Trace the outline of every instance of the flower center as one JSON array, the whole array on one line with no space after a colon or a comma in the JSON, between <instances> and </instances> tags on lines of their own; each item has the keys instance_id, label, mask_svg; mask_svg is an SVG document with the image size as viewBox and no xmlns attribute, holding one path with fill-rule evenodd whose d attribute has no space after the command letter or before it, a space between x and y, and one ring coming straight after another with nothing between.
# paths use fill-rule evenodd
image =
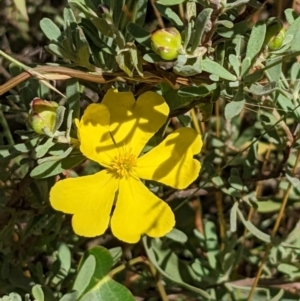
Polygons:
<instances>
[{"instance_id":1,"label":"flower center","mask_svg":"<svg viewBox=\"0 0 300 301\"><path fill-rule=\"evenodd\" d=\"M113 159L110 165L113 170L117 175L117 176L121 178L125 176L127 176L131 173L133 173L133 170L136 165L136 157L131 152L121 151L120 154Z\"/></svg>"}]
</instances>

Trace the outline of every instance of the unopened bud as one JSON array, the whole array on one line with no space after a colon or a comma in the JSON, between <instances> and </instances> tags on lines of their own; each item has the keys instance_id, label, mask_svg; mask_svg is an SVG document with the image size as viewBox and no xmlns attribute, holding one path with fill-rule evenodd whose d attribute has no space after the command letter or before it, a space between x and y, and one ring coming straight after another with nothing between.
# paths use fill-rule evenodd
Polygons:
<instances>
[{"instance_id":1,"label":"unopened bud","mask_svg":"<svg viewBox=\"0 0 300 301\"><path fill-rule=\"evenodd\" d=\"M58 106L57 102L51 101L43 100L39 98L34 98L30 104L31 108L29 114L29 122L32 128L36 133L40 134L44 134L44 133L43 129L46 128L46 131L53 133L55 127L56 119L56 113Z\"/></svg>"},{"instance_id":2,"label":"unopened bud","mask_svg":"<svg viewBox=\"0 0 300 301\"><path fill-rule=\"evenodd\" d=\"M176 58L179 54L179 50L181 49L181 45L182 41L181 36L177 29L173 27L169 28L167 28L155 31L151 36L151 42L152 48L162 59L167 60L172 60Z\"/></svg>"},{"instance_id":3,"label":"unopened bud","mask_svg":"<svg viewBox=\"0 0 300 301\"><path fill-rule=\"evenodd\" d=\"M277 21L270 24L267 28L264 44L267 48L270 51L274 51L280 49L283 43L286 33L282 23L278 20Z\"/></svg>"}]
</instances>

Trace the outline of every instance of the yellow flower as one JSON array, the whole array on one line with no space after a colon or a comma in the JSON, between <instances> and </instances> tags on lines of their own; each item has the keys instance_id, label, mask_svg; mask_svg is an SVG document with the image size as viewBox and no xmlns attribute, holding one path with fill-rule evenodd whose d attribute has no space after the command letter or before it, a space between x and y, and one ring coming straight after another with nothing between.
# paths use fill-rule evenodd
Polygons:
<instances>
[{"instance_id":1,"label":"yellow flower","mask_svg":"<svg viewBox=\"0 0 300 301\"><path fill-rule=\"evenodd\" d=\"M118 92L110 89L106 94L101 104L92 104L87 107L80 121L76 120L80 142L80 150L86 157L99 163L105 169L95 174L76 178L70 178L59 181L52 188L50 194L50 202L54 209L73 215L72 224L75 233L82 236L91 237L103 234L110 224L112 232L118 239L130 243L136 243L143 234L153 237L161 237L168 233L174 226L175 222L174 215L170 207L162 200L149 191L140 179L153 180L181 190L186 187L196 179L200 170L200 163L192 157L200 152L202 145L201 137L191 128L182 128L170 133L164 141L144 155L139 156L148 141L166 121L169 113L169 108L163 97L156 93L148 91L135 100L131 92Z\"/></svg>"}]
</instances>

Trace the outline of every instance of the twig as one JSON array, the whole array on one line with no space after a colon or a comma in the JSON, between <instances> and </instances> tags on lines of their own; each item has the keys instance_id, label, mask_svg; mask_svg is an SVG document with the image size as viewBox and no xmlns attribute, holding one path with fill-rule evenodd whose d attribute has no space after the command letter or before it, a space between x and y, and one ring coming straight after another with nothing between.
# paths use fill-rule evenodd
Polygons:
<instances>
[{"instance_id":1,"label":"twig","mask_svg":"<svg viewBox=\"0 0 300 301\"><path fill-rule=\"evenodd\" d=\"M174 200L174 199L187 198L193 196L203 196L208 194L208 191L204 189L195 188L191 188L193 189L190 189L178 191L175 192L165 199L166 202L170 202Z\"/></svg>"},{"instance_id":2,"label":"twig","mask_svg":"<svg viewBox=\"0 0 300 301\"><path fill-rule=\"evenodd\" d=\"M159 25L161 28L165 28L165 26L162 18L160 13L156 7L155 4L155 0L151 0L150 2L153 8L154 13L157 19L157 21Z\"/></svg>"}]
</instances>

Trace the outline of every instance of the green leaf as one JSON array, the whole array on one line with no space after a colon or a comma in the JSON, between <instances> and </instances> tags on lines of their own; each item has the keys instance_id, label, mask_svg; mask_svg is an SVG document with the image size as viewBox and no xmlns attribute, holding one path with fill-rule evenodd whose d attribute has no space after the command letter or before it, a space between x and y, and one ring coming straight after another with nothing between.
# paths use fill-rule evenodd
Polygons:
<instances>
[{"instance_id":1,"label":"green leaf","mask_svg":"<svg viewBox=\"0 0 300 301\"><path fill-rule=\"evenodd\" d=\"M199 13L195 21L195 32L193 38L193 42L191 48L191 52L194 53L194 52L198 46L200 46L202 38L203 35L209 21L210 21L210 17L213 11L213 9L211 8L205 8Z\"/></svg>"},{"instance_id":2,"label":"green leaf","mask_svg":"<svg viewBox=\"0 0 300 301\"><path fill-rule=\"evenodd\" d=\"M264 22L260 21L256 23L252 29L249 40L247 45L246 56L247 57L249 57L252 62L257 55L258 55L261 50L262 49L266 33L266 25Z\"/></svg>"},{"instance_id":3,"label":"green leaf","mask_svg":"<svg viewBox=\"0 0 300 301\"><path fill-rule=\"evenodd\" d=\"M182 97L202 97L207 96L210 92L207 87L203 85L204 86L191 86L181 87L178 91L178 95Z\"/></svg>"},{"instance_id":4,"label":"green leaf","mask_svg":"<svg viewBox=\"0 0 300 301\"><path fill-rule=\"evenodd\" d=\"M285 9L284 13L287 21L289 24L289 25L293 25L292 24L299 16L294 9L290 8L286 9Z\"/></svg>"},{"instance_id":5,"label":"green leaf","mask_svg":"<svg viewBox=\"0 0 300 301\"><path fill-rule=\"evenodd\" d=\"M286 32L286 36L291 35L293 36L292 45L293 45L293 49L299 49L299 40L297 40L300 29L300 19L298 16L297 18L289 27Z\"/></svg>"},{"instance_id":6,"label":"green leaf","mask_svg":"<svg viewBox=\"0 0 300 301\"><path fill-rule=\"evenodd\" d=\"M115 247L110 249L109 250L110 254L113 259L113 265L115 265L119 260L122 257L123 251L121 247Z\"/></svg>"},{"instance_id":7,"label":"green leaf","mask_svg":"<svg viewBox=\"0 0 300 301\"><path fill-rule=\"evenodd\" d=\"M65 59L69 59L73 61L75 61L75 57L66 52L64 49L59 46L55 44L51 44L51 43L47 46L45 46L46 50L54 55Z\"/></svg>"},{"instance_id":8,"label":"green leaf","mask_svg":"<svg viewBox=\"0 0 300 301\"><path fill-rule=\"evenodd\" d=\"M263 241L267 243L270 243L271 241L270 235L267 234L263 232L257 228L249 221L245 220L245 219L242 213L238 208L237 210L237 214L238 212L239 217L244 225L251 234Z\"/></svg>"},{"instance_id":9,"label":"green leaf","mask_svg":"<svg viewBox=\"0 0 300 301\"><path fill-rule=\"evenodd\" d=\"M133 297L127 288L116 282L109 277L109 273L113 264L113 260L111 255L109 251L102 247L95 247L88 250L84 255L82 261L83 262L82 267L89 258L92 257L95 259L95 266L93 274L90 281L88 281L88 285L85 289L83 295L80 299L80 301L94 301L103 300L126 301L134 301Z\"/></svg>"},{"instance_id":10,"label":"green leaf","mask_svg":"<svg viewBox=\"0 0 300 301\"><path fill-rule=\"evenodd\" d=\"M59 301L74 301L78 299L78 293L77 291L73 291L73 292L67 294L62 297Z\"/></svg>"},{"instance_id":11,"label":"green leaf","mask_svg":"<svg viewBox=\"0 0 300 301\"><path fill-rule=\"evenodd\" d=\"M68 7L65 7L63 11L63 15L65 23L67 21L71 23L76 23L76 19L74 14L72 10Z\"/></svg>"},{"instance_id":12,"label":"green leaf","mask_svg":"<svg viewBox=\"0 0 300 301\"><path fill-rule=\"evenodd\" d=\"M172 88L169 84L165 83L161 83L160 85L161 87L162 95L165 99L170 108L171 112L172 111L179 108L184 106L190 103L193 99L192 97L182 97L178 95L177 91Z\"/></svg>"},{"instance_id":13,"label":"green leaf","mask_svg":"<svg viewBox=\"0 0 300 301\"><path fill-rule=\"evenodd\" d=\"M253 93L255 95L261 96L269 94L274 91L278 89L277 84L277 82L270 82L264 86L257 83L252 84L249 89L251 93Z\"/></svg>"},{"instance_id":14,"label":"green leaf","mask_svg":"<svg viewBox=\"0 0 300 301\"><path fill-rule=\"evenodd\" d=\"M103 247L97 247L99 246L92 248L87 250L84 254L82 261L84 263L86 259L90 256L94 256L95 260L95 269L90 283L86 290L86 292L90 290L93 287L101 280L107 276L113 264L113 259L109 251Z\"/></svg>"},{"instance_id":15,"label":"green leaf","mask_svg":"<svg viewBox=\"0 0 300 301\"><path fill-rule=\"evenodd\" d=\"M295 278L295 276L298 276L299 278L299 267L291 264L285 263L280 263L277 268L279 272L283 273L283 274L291 276L289 277L291 278Z\"/></svg>"},{"instance_id":16,"label":"green leaf","mask_svg":"<svg viewBox=\"0 0 300 301\"><path fill-rule=\"evenodd\" d=\"M67 81L66 96L68 101L67 105L68 104L69 109L73 111L73 116L74 120L76 118L78 119L80 116L80 91L81 87L77 79L75 78L73 78Z\"/></svg>"},{"instance_id":17,"label":"green leaf","mask_svg":"<svg viewBox=\"0 0 300 301\"><path fill-rule=\"evenodd\" d=\"M200 57L189 59L187 60L185 56L181 55L179 55L176 64L174 65L173 72L177 74L186 77L193 76L201 73L202 71L202 58Z\"/></svg>"},{"instance_id":18,"label":"green leaf","mask_svg":"<svg viewBox=\"0 0 300 301\"><path fill-rule=\"evenodd\" d=\"M218 34L223 37L229 39L231 39L240 35L243 35L248 29L248 21L246 20L241 21L241 22L234 24L233 28L219 27L217 29Z\"/></svg>"},{"instance_id":19,"label":"green leaf","mask_svg":"<svg viewBox=\"0 0 300 301\"><path fill-rule=\"evenodd\" d=\"M45 299L44 300L44 295L43 291L41 287L41 285L36 285L32 287L32 294L34 298L38 301L44 301Z\"/></svg>"},{"instance_id":20,"label":"green leaf","mask_svg":"<svg viewBox=\"0 0 300 301\"><path fill-rule=\"evenodd\" d=\"M174 241L181 243L186 243L188 239L187 235L181 231L175 228L173 228L170 232L166 234L166 237Z\"/></svg>"},{"instance_id":21,"label":"green leaf","mask_svg":"<svg viewBox=\"0 0 300 301\"><path fill-rule=\"evenodd\" d=\"M236 232L237 228L237 216L238 202L235 202L230 211L230 232L232 232L232 233Z\"/></svg>"},{"instance_id":22,"label":"green leaf","mask_svg":"<svg viewBox=\"0 0 300 301\"><path fill-rule=\"evenodd\" d=\"M137 50L136 46L132 43L127 43L124 49L123 49L118 53L116 57L116 61L121 69L127 74L131 77L133 76L134 72L135 69L141 77L143 77L142 64L142 60Z\"/></svg>"},{"instance_id":23,"label":"green leaf","mask_svg":"<svg viewBox=\"0 0 300 301\"><path fill-rule=\"evenodd\" d=\"M114 25L117 27L119 26L122 15L124 14L122 9L119 8L122 8L124 6L125 2L125 0L112 0L110 5L111 5L112 14L113 20L112 20Z\"/></svg>"},{"instance_id":24,"label":"green leaf","mask_svg":"<svg viewBox=\"0 0 300 301\"><path fill-rule=\"evenodd\" d=\"M280 289L279 291L275 296L268 300L269 301L283 301L285 300L281 298L284 296L284 291L285 293L284 289Z\"/></svg>"},{"instance_id":25,"label":"green leaf","mask_svg":"<svg viewBox=\"0 0 300 301\"><path fill-rule=\"evenodd\" d=\"M12 146L4 146L0 147L0 153L1 155L1 151L6 151L8 148L9 153L15 156L22 153L27 153L37 146L40 141L41 138L40 137L36 137L26 141L25 143L16 144ZM8 156L8 154L7 154L4 156ZM4 157L3 154L2 157Z\"/></svg>"},{"instance_id":26,"label":"green leaf","mask_svg":"<svg viewBox=\"0 0 300 301\"><path fill-rule=\"evenodd\" d=\"M85 292L90 283L95 271L96 267L96 260L94 255L89 255L80 267L80 269L77 275L73 286L73 290L77 291L80 297L84 292Z\"/></svg>"},{"instance_id":27,"label":"green leaf","mask_svg":"<svg viewBox=\"0 0 300 301\"><path fill-rule=\"evenodd\" d=\"M203 71L216 75L221 78L231 81L235 81L237 80L236 76L235 76L226 70L224 67L217 63L211 60L206 58L207 59L202 60L201 66L203 70Z\"/></svg>"},{"instance_id":28,"label":"green leaf","mask_svg":"<svg viewBox=\"0 0 300 301\"><path fill-rule=\"evenodd\" d=\"M169 267L167 268L168 272L161 268L161 267L157 260L158 257L153 244L155 243L159 243L159 240L154 241L149 239L145 236L142 239L145 250L149 259L160 273L165 277L170 280L182 286L183 287L195 292L207 300L211 300L211 296L205 291L197 287L188 284L182 281L180 275L178 265L179 267L179 262L177 256L168 249L164 251L162 250L165 254L162 258L168 258L169 263Z\"/></svg>"},{"instance_id":29,"label":"green leaf","mask_svg":"<svg viewBox=\"0 0 300 301\"><path fill-rule=\"evenodd\" d=\"M236 116L239 115L243 108L244 108L245 100L241 100L243 101L231 101L231 102L226 104L224 113L226 120L231 119Z\"/></svg>"},{"instance_id":30,"label":"green leaf","mask_svg":"<svg viewBox=\"0 0 300 301\"><path fill-rule=\"evenodd\" d=\"M80 301L96 301L103 300L124 301L135 301L135 299L127 288L107 277L100 281L99 281L95 287L81 298Z\"/></svg>"},{"instance_id":31,"label":"green leaf","mask_svg":"<svg viewBox=\"0 0 300 301\"><path fill-rule=\"evenodd\" d=\"M232 54L230 54L229 57L229 61L237 76L241 75L240 74L240 65L241 65L239 60L236 55Z\"/></svg>"},{"instance_id":32,"label":"green leaf","mask_svg":"<svg viewBox=\"0 0 300 301\"><path fill-rule=\"evenodd\" d=\"M248 0L237 0L231 3L226 3L225 8L226 11L231 9L236 8L241 5L246 4L250 1Z\"/></svg>"},{"instance_id":33,"label":"green leaf","mask_svg":"<svg viewBox=\"0 0 300 301\"><path fill-rule=\"evenodd\" d=\"M70 155L70 156L59 161L47 161L38 165L31 171L30 176L39 179L50 177L61 173L65 171L78 165L85 160L84 156L80 154L77 155L73 154L75 155Z\"/></svg>"},{"instance_id":34,"label":"green leaf","mask_svg":"<svg viewBox=\"0 0 300 301\"><path fill-rule=\"evenodd\" d=\"M22 301L22 299L20 295L14 292L10 293L8 297L6 296L5 295L2 299L4 300L2 301Z\"/></svg>"},{"instance_id":35,"label":"green leaf","mask_svg":"<svg viewBox=\"0 0 300 301\"><path fill-rule=\"evenodd\" d=\"M157 4L156 6L159 12L165 17L173 23L179 27L183 26L183 23L179 17L171 8L161 5ZM157 3L159 3L158 1Z\"/></svg>"},{"instance_id":36,"label":"green leaf","mask_svg":"<svg viewBox=\"0 0 300 301\"><path fill-rule=\"evenodd\" d=\"M79 27L77 27L75 31L75 40L76 56L76 60L75 62L80 66L87 67L85 68L90 68L90 64L89 60L90 56L90 51L88 43L82 29Z\"/></svg>"},{"instance_id":37,"label":"green leaf","mask_svg":"<svg viewBox=\"0 0 300 301\"><path fill-rule=\"evenodd\" d=\"M68 2L71 7L73 6L75 7L87 17L94 18L92 17L97 17L96 10L97 12L97 8L94 4L93 1L87 0L69 0Z\"/></svg>"},{"instance_id":38,"label":"green leaf","mask_svg":"<svg viewBox=\"0 0 300 301\"><path fill-rule=\"evenodd\" d=\"M186 1L184 0L158 0L157 3L162 5L169 6L180 4Z\"/></svg>"},{"instance_id":39,"label":"green leaf","mask_svg":"<svg viewBox=\"0 0 300 301\"><path fill-rule=\"evenodd\" d=\"M71 254L70 250L66 244L65 243L61 243L58 249L58 258L61 264L60 270L60 274L61 273L66 276L68 273L71 267Z\"/></svg>"},{"instance_id":40,"label":"green leaf","mask_svg":"<svg viewBox=\"0 0 300 301\"><path fill-rule=\"evenodd\" d=\"M143 58L146 62L152 63L161 62L162 60L160 56L155 53L148 53L144 55Z\"/></svg>"},{"instance_id":41,"label":"green leaf","mask_svg":"<svg viewBox=\"0 0 300 301\"><path fill-rule=\"evenodd\" d=\"M140 26L134 23L129 23L127 27L128 32L131 34L138 43L145 46L146 47L151 48L150 33L146 30Z\"/></svg>"},{"instance_id":42,"label":"green leaf","mask_svg":"<svg viewBox=\"0 0 300 301\"><path fill-rule=\"evenodd\" d=\"M293 176L288 172L287 171L285 175L287 179L287 180L291 183L293 187L299 190L300 190L300 181L297 177Z\"/></svg>"},{"instance_id":43,"label":"green leaf","mask_svg":"<svg viewBox=\"0 0 300 301\"><path fill-rule=\"evenodd\" d=\"M256 211L260 213L270 213L279 211L280 207L281 207L281 203L270 199L266 199L268 200L259 200L255 202L255 203L257 207Z\"/></svg>"},{"instance_id":44,"label":"green leaf","mask_svg":"<svg viewBox=\"0 0 300 301\"><path fill-rule=\"evenodd\" d=\"M36 150L36 157L38 158L42 158L49 150L54 144L55 146L55 143L52 138L48 138L46 142L37 146L35 150Z\"/></svg>"},{"instance_id":45,"label":"green leaf","mask_svg":"<svg viewBox=\"0 0 300 301\"><path fill-rule=\"evenodd\" d=\"M62 34L59 28L58 27L51 19L47 18L43 18L40 22L40 26L42 30L48 39L52 41L56 41L56 42L61 38Z\"/></svg>"},{"instance_id":46,"label":"green leaf","mask_svg":"<svg viewBox=\"0 0 300 301\"><path fill-rule=\"evenodd\" d=\"M26 1L24 0L14 0L15 5L18 10L25 20L27 21L29 20L26 7Z\"/></svg>"},{"instance_id":47,"label":"green leaf","mask_svg":"<svg viewBox=\"0 0 300 301\"><path fill-rule=\"evenodd\" d=\"M265 67L266 71L269 76L269 80L273 82L277 82L280 81L281 72L282 68L282 58L280 57L277 58L268 60L267 59Z\"/></svg>"},{"instance_id":48,"label":"green leaf","mask_svg":"<svg viewBox=\"0 0 300 301\"><path fill-rule=\"evenodd\" d=\"M242 61L241 72L241 77L242 77L246 76L250 69L251 65L251 59L248 57L247 57Z\"/></svg>"},{"instance_id":49,"label":"green leaf","mask_svg":"<svg viewBox=\"0 0 300 301\"><path fill-rule=\"evenodd\" d=\"M245 188L243 183L240 177L239 176L231 175L228 180L228 181L231 186L232 187L237 190L241 191L245 190L243 189Z\"/></svg>"}]
</instances>

